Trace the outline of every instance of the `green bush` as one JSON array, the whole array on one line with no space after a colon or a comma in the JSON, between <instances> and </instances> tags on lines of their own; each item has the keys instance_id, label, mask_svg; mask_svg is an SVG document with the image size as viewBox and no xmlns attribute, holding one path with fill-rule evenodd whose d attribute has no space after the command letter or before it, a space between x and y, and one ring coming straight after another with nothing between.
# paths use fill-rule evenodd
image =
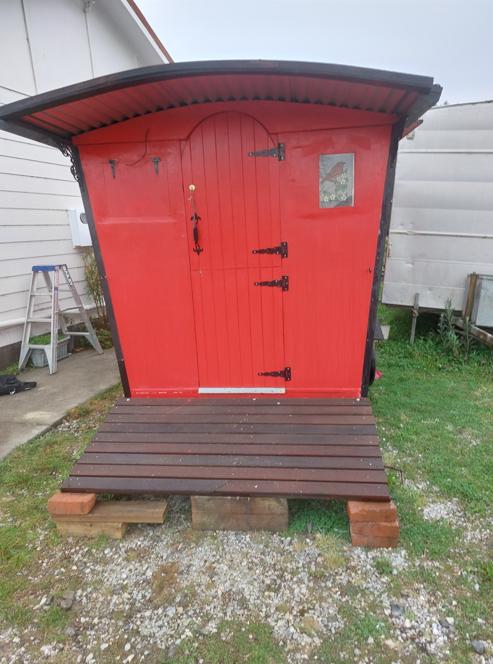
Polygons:
<instances>
[{"instance_id":1,"label":"green bush","mask_svg":"<svg viewBox=\"0 0 493 664\"><path fill-rule=\"evenodd\" d=\"M462 332L458 332L455 323L455 316L450 299L446 304L446 309L440 316L438 324L438 335L445 351L452 356L457 359L461 358L467 360L474 344L474 340L471 335L471 326L468 320L464 322L464 327Z\"/></svg>"},{"instance_id":2,"label":"green bush","mask_svg":"<svg viewBox=\"0 0 493 664\"><path fill-rule=\"evenodd\" d=\"M105 322L106 327L108 323L103 291L102 285L93 250L91 250L84 255L84 268L85 278L89 292L94 302L96 309L98 319Z\"/></svg>"}]
</instances>

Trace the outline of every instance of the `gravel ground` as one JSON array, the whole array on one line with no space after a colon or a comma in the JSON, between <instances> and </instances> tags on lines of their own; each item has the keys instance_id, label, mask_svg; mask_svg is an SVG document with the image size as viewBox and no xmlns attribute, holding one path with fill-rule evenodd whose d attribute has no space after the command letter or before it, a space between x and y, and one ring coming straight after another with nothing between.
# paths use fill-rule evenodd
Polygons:
<instances>
[{"instance_id":1,"label":"gravel ground","mask_svg":"<svg viewBox=\"0 0 493 664\"><path fill-rule=\"evenodd\" d=\"M464 533L463 537L463 541L467 543L486 543L490 541L493 533L493 514L489 518L478 520L471 517L465 514L457 499L451 499L449 500L429 500L423 509L423 518L429 521L445 522L453 527L462 529Z\"/></svg>"},{"instance_id":2,"label":"gravel ground","mask_svg":"<svg viewBox=\"0 0 493 664\"><path fill-rule=\"evenodd\" d=\"M404 549L370 551L354 548L328 535L282 535L263 533L202 533L191 530L189 500L173 497L164 526L130 526L123 541L90 542L71 538L55 547L45 547L46 531L33 546L39 550L40 562L32 571L31 581L34 591L30 600L40 618L55 604L70 614L70 626L65 629L65 641L46 642L36 623L22 630L11 628L0 634L0 663L36 664L41 661L91 664L95 662L165 662L172 658L183 641L218 632L225 640L224 621L268 623L291 663L318 661L317 651L323 640L340 633L351 613L361 612L379 616L386 627L381 636L368 637L368 644L395 654L394 662L449 661L450 647L457 638L454 622L454 600L439 593L431 593L418 584L394 596L392 580L417 564L433 568L439 564L425 559L411 562ZM457 504L431 503L422 509L426 519L462 518ZM473 655L478 663L493 663L493 644L485 639L483 655ZM375 662L356 649L348 662ZM377 572L375 563L385 561L387 573ZM39 593L41 580L50 580Z\"/></svg>"}]
</instances>

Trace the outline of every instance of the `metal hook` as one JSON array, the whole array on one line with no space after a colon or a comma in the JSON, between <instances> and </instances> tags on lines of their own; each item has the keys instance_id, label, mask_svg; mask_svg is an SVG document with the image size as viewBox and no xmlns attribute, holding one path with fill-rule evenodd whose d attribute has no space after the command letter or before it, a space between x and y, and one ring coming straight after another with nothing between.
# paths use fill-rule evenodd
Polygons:
<instances>
[{"instance_id":1,"label":"metal hook","mask_svg":"<svg viewBox=\"0 0 493 664\"><path fill-rule=\"evenodd\" d=\"M196 188L194 184L189 184L190 197L189 199L191 204L193 215L192 213L191 220L193 223L193 233L194 245L193 251L199 256L203 249L200 245L199 238L199 232L198 223L201 219L196 210L195 204L194 193Z\"/></svg>"}]
</instances>

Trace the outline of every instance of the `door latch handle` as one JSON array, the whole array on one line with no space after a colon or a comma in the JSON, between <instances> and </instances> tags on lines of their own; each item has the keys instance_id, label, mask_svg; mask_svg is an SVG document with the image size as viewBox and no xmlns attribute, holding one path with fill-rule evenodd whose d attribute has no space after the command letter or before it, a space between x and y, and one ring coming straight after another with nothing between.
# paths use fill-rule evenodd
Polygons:
<instances>
[{"instance_id":1,"label":"door latch handle","mask_svg":"<svg viewBox=\"0 0 493 664\"><path fill-rule=\"evenodd\" d=\"M196 188L194 184L190 184L189 187L190 197L190 201L193 213L191 217L191 221L193 222L193 234L194 246L193 250L198 256L204 249L200 246L199 239L199 232L198 223L201 219L197 212L195 203L194 194Z\"/></svg>"},{"instance_id":2,"label":"door latch handle","mask_svg":"<svg viewBox=\"0 0 493 664\"><path fill-rule=\"evenodd\" d=\"M190 219L194 222L193 229L193 238L195 246L194 245L193 251L199 255L203 250L199 243L199 233L198 222L200 221L201 217L194 213Z\"/></svg>"}]
</instances>

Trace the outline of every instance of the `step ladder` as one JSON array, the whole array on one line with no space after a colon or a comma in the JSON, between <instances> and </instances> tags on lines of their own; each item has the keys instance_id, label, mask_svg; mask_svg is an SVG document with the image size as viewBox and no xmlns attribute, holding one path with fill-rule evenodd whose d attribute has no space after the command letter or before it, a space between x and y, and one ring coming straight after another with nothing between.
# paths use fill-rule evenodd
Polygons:
<instances>
[{"instance_id":1,"label":"step ladder","mask_svg":"<svg viewBox=\"0 0 493 664\"><path fill-rule=\"evenodd\" d=\"M33 349L42 349L46 355L50 374L57 372L58 332L60 328L66 341L67 337L81 336L86 337L98 354L103 354L102 349L93 327L72 279L66 263L56 265L32 265L32 274L25 320L24 324L19 362L19 371L25 367ZM45 345L30 343L32 325L38 323L50 324L50 343ZM78 311L87 331L73 332L68 330L66 315L69 311ZM49 298L51 303L51 313L49 317L36 314L36 298ZM61 292L70 293L76 306L63 309L60 309L59 296ZM38 282L41 276L49 293L38 291ZM61 275L63 275L68 288L60 288ZM50 273L54 273L51 279Z\"/></svg>"}]
</instances>

